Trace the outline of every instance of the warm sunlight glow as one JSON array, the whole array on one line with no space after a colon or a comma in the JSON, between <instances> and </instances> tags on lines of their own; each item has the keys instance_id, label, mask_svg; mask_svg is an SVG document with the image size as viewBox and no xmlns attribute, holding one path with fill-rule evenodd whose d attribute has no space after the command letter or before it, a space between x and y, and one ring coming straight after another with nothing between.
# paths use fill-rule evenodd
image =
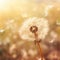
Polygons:
<instances>
[{"instance_id":1,"label":"warm sunlight glow","mask_svg":"<svg viewBox=\"0 0 60 60\"><path fill-rule=\"evenodd\" d=\"M8 1L6 0L0 0L0 10L4 10L7 6Z\"/></svg>"}]
</instances>

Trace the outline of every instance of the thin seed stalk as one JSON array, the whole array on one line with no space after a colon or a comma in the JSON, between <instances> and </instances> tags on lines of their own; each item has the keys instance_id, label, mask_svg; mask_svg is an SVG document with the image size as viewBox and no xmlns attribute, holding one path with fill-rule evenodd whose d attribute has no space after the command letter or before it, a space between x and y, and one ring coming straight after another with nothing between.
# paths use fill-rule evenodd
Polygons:
<instances>
[{"instance_id":1,"label":"thin seed stalk","mask_svg":"<svg viewBox=\"0 0 60 60\"><path fill-rule=\"evenodd\" d=\"M40 42L36 42L36 43L38 46L39 52L41 59L42 60L43 60L43 55L41 47L39 43ZM40 41L38 39L38 34L36 33L34 33L36 41Z\"/></svg>"}]
</instances>

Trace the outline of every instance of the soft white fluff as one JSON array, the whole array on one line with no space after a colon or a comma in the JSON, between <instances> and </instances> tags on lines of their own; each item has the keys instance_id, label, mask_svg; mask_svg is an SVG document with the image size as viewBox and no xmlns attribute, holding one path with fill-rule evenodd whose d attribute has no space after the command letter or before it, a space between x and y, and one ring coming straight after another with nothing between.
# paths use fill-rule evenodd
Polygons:
<instances>
[{"instance_id":1,"label":"soft white fluff","mask_svg":"<svg viewBox=\"0 0 60 60\"><path fill-rule=\"evenodd\" d=\"M37 31L38 35L39 40L40 39L44 39L47 34L49 30L49 27L48 20L47 20L43 18L32 17L34 18L29 18L25 20L25 21L22 25L19 30L20 37L24 40L34 41L35 39L34 34L30 31L30 27L33 26L37 26L38 28L38 33Z\"/></svg>"}]
</instances>

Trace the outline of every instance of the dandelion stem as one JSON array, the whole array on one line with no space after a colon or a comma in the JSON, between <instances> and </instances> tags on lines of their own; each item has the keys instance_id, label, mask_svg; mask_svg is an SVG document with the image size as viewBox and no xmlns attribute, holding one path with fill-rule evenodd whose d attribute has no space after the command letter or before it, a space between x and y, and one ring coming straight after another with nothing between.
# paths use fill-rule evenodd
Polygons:
<instances>
[{"instance_id":1,"label":"dandelion stem","mask_svg":"<svg viewBox=\"0 0 60 60\"><path fill-rule=\"evenodd\" d=\"M38 27L34 26L33 25L30 29L30 31L34 34L36 42L36 43L38 46L38 47L40 54L41 60L43 60L43 56L41 47L39 43L38 34L37 35Z\"/></svg>"}]
</instances>

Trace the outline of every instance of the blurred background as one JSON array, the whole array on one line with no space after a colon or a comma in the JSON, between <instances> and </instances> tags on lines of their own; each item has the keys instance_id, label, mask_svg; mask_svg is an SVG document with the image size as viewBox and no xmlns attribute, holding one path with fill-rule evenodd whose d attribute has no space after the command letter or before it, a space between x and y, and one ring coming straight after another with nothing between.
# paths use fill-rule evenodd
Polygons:
<instances>
[{"instance_id":1,"label":"blurred background","mask_svg":"<svg viewBox=\"0 0 60 60\"><path fill-rule=\"evenodd\" d=\"M49 23L50 31L49 30L48 34L45 39L41 44L42 50L44 55L47 51L49 51L48 47L51 46L48 44L51 44L55 41L59 41L60 43L59 39L60 41L60 0L0 0L0 60L10 60L8 59L13 60L41 60L39 54L38 48L35 46L34 42L23 40L21 38L18 31L19 31L20 28L22 24L26 19L34 17L40 18L43 17L41 18L45 18L47 19ZM47 46L48 45L50 46Z\"/></svg>"}]
</instances>

